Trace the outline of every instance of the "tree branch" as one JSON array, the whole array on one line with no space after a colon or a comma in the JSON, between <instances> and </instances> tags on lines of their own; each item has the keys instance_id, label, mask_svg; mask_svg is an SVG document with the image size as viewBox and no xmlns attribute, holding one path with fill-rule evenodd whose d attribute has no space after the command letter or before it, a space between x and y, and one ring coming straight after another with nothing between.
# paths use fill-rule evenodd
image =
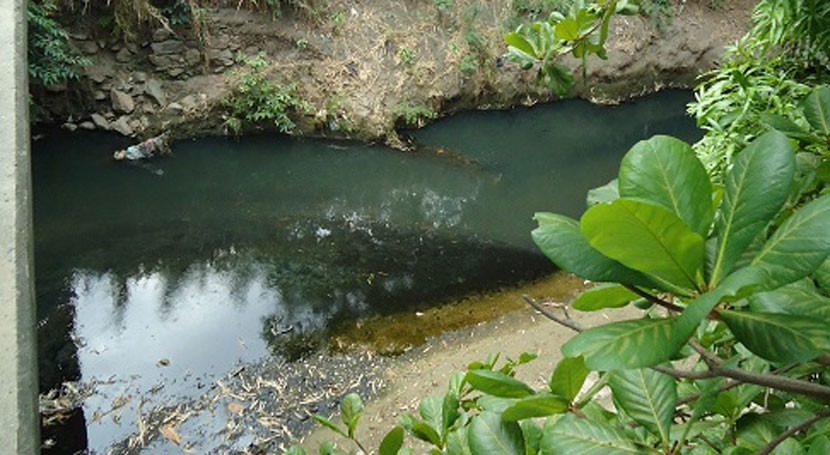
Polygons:
<instances>
[{"instance_id":1,"label":"tree branch","mask_svg":"<svg viewBox=\"0 0 830 455\"><path fill-rule=\"evenodd\" d=\"M808 428L820 420L830 417L830 408L816 414L812 417L782 433L767 445L763 450L759 452L759 455L769 455L774 449L788 438Z\"/></svg>"},{"instance_id":2,"label":"tree branch","mask_svg":"<svg viewBox=\"0 0 830 455\"><path fill-rule=\"evenodd\" d=\"M652 303L662 307L672 312L676 312L678 313L683 311L683 308L673 303L663 300L644 291L637 287L637 286L625 284L624 287L643 298Z\"/></svg>"},{"instance_id":3,"label":"tree branch","mask_svg":"<svg viewBox=\"0 0 830 455\"><path fill-rule=\"evenodd\" d=\"M711 370L705 371L697 371L679 370L662 366L656 366L650 368L656 371L680 379L690 379L694 380L707 379L718 377L716 373Z\"/></svg>"},{"instance_id":4,"label":"tree branch","mask_svg":"<svg viewBox=\"0 0 830 455\"><path fill-rule=\"evenodd\" d=\"M547 318L552 320L570 329L579 333L583 330L577 323L569 318L565 319L559 317L551 312L541 304L535 301L534 299L527 295L523 295L523 298L528 304Z\"/></svg>"}]
</instances>

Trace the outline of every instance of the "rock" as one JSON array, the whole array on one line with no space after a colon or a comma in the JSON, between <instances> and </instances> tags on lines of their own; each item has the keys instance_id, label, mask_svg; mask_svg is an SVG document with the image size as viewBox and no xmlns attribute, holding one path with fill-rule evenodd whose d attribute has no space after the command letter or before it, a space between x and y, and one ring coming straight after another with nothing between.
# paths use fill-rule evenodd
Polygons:
<instances>
[{"instance_id":1,"label":"rock","mask_svg":"<svg viewBox=\"0 0 830 455\"><path fill-rule=\"evenodd\" d=\"M96 83L100 84L104 82L107 78L111 76L111 72L103 65L91 65L86 67L85 68L85 72L89 79Z\"/></svg>"},{"instance_id":2,"label":"rock","mask_svg":"<svg viewBox=\"0 0 830 455\"><path fill-rule=\"evenodd\" d=\"M160 106L165 106L167 103L166 96L162 87L159 81L155 79L151 79L145 84L144 93L151 98Z\"/></svg>"},{"instance_id":3,"label":"rock","mask_svg":"<svg viewBox=\"0 0 830 455\"><path fill-rule=\"evenodd\" d=\"M131 52L126 48L122 48L116 53L115 57L116 61L120 63L127 63L131 61L133 57Z\"/></svg>"},{"instance_id":4,"label":"rock","mask_svg":"<svg viewBox=\"0 0 830 455\"><path fill-rule=\"evenodd\" d=\"M132 42L128 42L125 46L131 53L136 54L137 54L139 50L137 45L136 44Z\"/></svg>"},{"instance_id":5,"label":"rock","mask_svg":"<svg viewBox=\"0 0 830 455\"><path fill-rule=\"evenodd\" d=\"M197 98L193 95L189 95L179 100L179 102L184 110L191 111L196 109L197 105Z\"/></svg>"},{"instance_id":6,"label":"rock","mask_svg":"<svg viewBox=\"0 0 830 455\"><path fill-rule=\"evenodd\" d=\"M152 35L152 40L155 42L161 42L169 39L172 35L168 29L164 28L159 28L154 31Z\"/></svg>"},{"instance_id":7,"label":"rock","mask_svg":"<svg viewBox=\"0 0 830 455\"><path fill-rule=\"evenodd\" d=\"M182 105L176 102L171 102L166 108L166 110L175 115L177 115L181 113L184 109Z\"/></svg>"},{"instance_id":8,"label":"rock","mask_svg":"<svg viewBox=\"0 0 830 455\"><path fill-rule=\"evenodd\" d=\"M84 121L79 124L79 128L83 130L88 130L90 131L95 129L95 124L91 121Z\"/></svg>"},{"instance_id":9,"label":"rock","mask_svg":"<svg viewBox=\"0 0 830 455\"><path fill-rule=\"evenodd\" d=\"M78 129L78 125L74 123L70 122L66 122L61 126L65 129L71 132L73 132L77 130Z\"/></svg>"},{"instance_id":10,"label":"rock","mask_svg":"<svg viewBox=\"0 0 830 455\"><path fill-rule=\"evenodd\" d=\"M201 53L196 49L188 49L184 55L185 62L190 66L195 66L201 62Z\"/></svg>"},{"instance_id":11,"label":"rock","mask_svg":"<svg viewBox=\"0 0 830 455\"><path fill-rule=\"evenodd\" d=\"M148 78L146 73L141 71L138 71L133 74L133 80L139 83L143 83L147 81Z\"/></svg>"},{"instance_id":12,"label":"rock","mask_svg":"<svg viewBox=\"0 0 830 455\"><path fill-rule=\"evenodd\" d=\"M94 112L91 116L92 121L95 127L99 129L106 130L110 130L110 122L102 115ZM82 128L86 121L80 125Z\"/></svg>"},{"instance_id":13,"label":"rock","mask_svg":"<svg viewBox=\"0 0 830 455\"><path fill-rule=\"evenodd\" d=\"M96 54L99 50L98 44L93 41L83 41L78 44L79 50L83 53L89 55Z\"/></svg>"},{"instance_id":14,"label":"rock","mask_svg":"<svg viewBox=\"0 0 830 455\"><path fill-rule=\"evenodd\" d=\"M129 114L134 110L135 106L134 100L131 96L124 92L113 88L110 92L110 96L113 108L115 112L123 114Z\"/></svg>"},{"instance_id":15,"label":"rock","mask_svg":"<svg viewBox=\"0 0 830 455\"><path fill-rule=\"evenodd\" d=\"M151 48L154 54L159 55L163 55L178 54L184 51L185 48L182 42L177 40L168 40L164 41L158 42L151 44Z\"/></svg>"},{"instance_id":16,"label":"rock","mask_svg":"<svg viewBox=\"0 0 830 455\"><path fill-rule=\"evenodd\" d=\"M231 66L234 62L233 57L233 53L229 49L225 49L221 50L212 49L207 51L207 55L208 59L215 65L222 66Z\"/></svg>"},{"instance_id":17,"label":"rock","mask_svg":"<svg viewBox=\"0 0 830 455\"><path fill-rule=\"evenodd\" d=\"M102 101L108 98L105 92L101 90L95 90L93 93L93 98L97 101Z\"/></svg>"},{"instance_id":18,"label":"rock","mask_svg":"<svg viewBox=\"0 0 830 455\"><path fill-rule=\"evenodd\" d=\"M168 69L167 74L172 78L176 78L180 76L185 73L184 69L180 67L174 67Z\"/></svg>"},{"instance_id":19,"label":"rock","mask_svg":"<svg viewBox=\"0 0 830 455\"><path fill-rule=\"evenodd\" d=\"M127 116L121 116L114 122L111 125L111 129L125 136L131 136L135 133L133 129L129 123L130 118Z\"/></svg>"}]
</instances>

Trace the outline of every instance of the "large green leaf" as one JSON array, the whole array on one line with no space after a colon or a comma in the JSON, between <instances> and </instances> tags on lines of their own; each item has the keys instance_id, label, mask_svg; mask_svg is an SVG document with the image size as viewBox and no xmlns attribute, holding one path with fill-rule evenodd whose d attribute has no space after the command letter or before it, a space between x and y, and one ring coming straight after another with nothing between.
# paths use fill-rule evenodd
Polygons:
<instances>
[{"instance_id":1,"label":"large green leaf","mask_svg":"<svg viewBox=\"0 0 830 455\"><path fill-rule=\"evenodd\" d=\"M430 427L439 435L443 434L443 416L444 396L437 395L424 398L419 405L419 413L424 422Z\"/></svg>"},{"instance_id":2,"label":"large green leaf","mask_svg":"<svg viewBox=\"0 0 830 455\"><path fill-rule=\"evenodd\" d=\"M830 298L821 295L812 287L805 286L795 283L772 291L757 293L749 298L750 308L755 312L778 313L784 313L803 316L823 321L830 325Z\"/></svg>"},{"instance_id":3,"label":"large green leaf","mask_svg":"<svg viewBox=\"0 0 830 455\"><path fill-rule=\"evenodd\" d=\"M830 135L830 87L826 86L821 86L813 90L806 98L803 103L802 107L805 117L810 124L820 135L825 136Z\"/></svg>"},{"instance_id":4,"label":"large green leaf","mask_svg":"<svg viewBox=\"0 0 830 455\"><path fill-rule=\"evenodd\" d=\"M702 274L704 249L704 240L700 235L694 232L678 217L664 208L647 203L624 198L620 198L612 203L596 205L588 210L581 219L581 230L590 245L604 255L617 261L628 267L651 275L662 281L681 289L695 289Z\"/></svg>"},{"instance_id":5,"label":"large green leaf","mask_svg":"<svg viewBox=\"0 0 830 455\"><path fill-rule=\"evenodd\" d=\"M673 352L679 351L702 322L719 303L726 299L742 293L747 290L754 290L767 280L767 274L759 268L750 266L738 270L726 277L717 288L701 295L687 306L676 321L672 333L671 345L668 349Z\"/></svg>"},{"instance_id":6,"label":"large green leaf","mask_svg":"<svg viewBox=\"0 0 830 455\"><path fill-rule=\"evenodd\" d=\"M597 421L579 418L573 415L569 414L562 417L553 423L549 422L544 426L540 447L540 455L582 454L601 455L640 454L640 450L623 431Z\"/></svg>"},{"instance_id":7,"label":"large green leaf","mask_svg":"<svg viewBox=\"0 0 830 455\"><path fill-rule=\"evenodd\" d=\"M810 202L798 210L775 232L752 262L752 264L768 273L769 279L765 284L765 289L773 289L801 279L813 272L825 261L830 253L830 198L829 194Z\"/></svg>"},{"instance_id":8,"label":"large green leaf","mask_svg":"<svg viewBox=\"0 0 830 455\"><path fill-rule=\"evenodd\" d=\"M647 319L631 320L607 324L584 331L567 342L561 349L566 357L584 356L587 368L604 371L611 370L649 367L668 361L675 352L670 344L674 317L664 319Z\"/></svg>"},{"instance_id":9,"label":"large green leaf","mask_svg":"<svg viewBox=\"0 0 830 455\"><path fill-rule=\"evenodd\" d=\"M531 232L533 239L542 252L559 267L566 271L592 281L603 282L616 282L641 285L647 287L652 287L652 282L639 272L630 269L596 251L583 236L577 221L562 215L547 213L537 213L534 218L540 226Z\"/></svg>"},{"instance_id":10,"label":"large green leaf","mask_svg":"<svg viewBox=\"0 0 830 455\"><path fill-rule=\"evenodd\" d=\"M341 414L341 419L346 426L347 426L349 437L352 437L364 407L361 399L359 395L355 393L350 393L343 398L340 406Z\"/></svg>"},{"instance_id":11,"label":"large green leaf","mask_svg":"<svg viewBox=\"0 0 830 455\"><path fill-rule=\"evenodd\" d=\"M830 257L824 261L815 272L814 276L817 284L820 288L826 291L830 292Z\"/></svg>"},{"instance_id":12,"label":"large green leaf","mask_svg":"<svg viewBox=\"0 0 830 455\"><path fill-rule=\"evenodd\" d=\"M461 427L449 433L446 443L446 451L447 455L472 455L469 445L467 431L467 426Z\"/></svg>"},{"instance_id":13,"label":"large green leaf","mask_svg":"<svg viewBox=\"0 0 830 455\"><path fill-rule=\"evenodd\" d=\"M530 418L539 417L544 417L557 414L561 414L567 411L569 407L569 402L561 397L550 394L539 394L537 395L529 396L521 399L503 412L502 419L508 421L517 421Z\"/></svg>"},{"instance_id":14,"label":"large green leaf","mask_svg":"<svg viewBox=\"0 0 830 455\"><path fill-rule=\"evenodd\" d=\"M760 114L761 121L778 131L782 132L789 137L800 140L809 142L817 139L813 135L806 131L787 117L781 115L768 113L765 112Z\"/></svg>"},{"instance_id":15,"label":"large green leaf","mask_svg":"<svg viewBox=\"0 0 830 455\"><path fill-rule=\"evenodd\" d=\"M567 357L559 361L549 381L549 388L553 394L564 398L571 403L574 400L580 391L590 371L585 365L584 357Z\"/></svg>"},{"instance_id":16,"label":"large green leaf","mask_svg":"<svg viewBox=\"0 0 830 455\"><path fill-rule=\"evenodd\" d=\"M536 54L534 49L530 42L522 36L514 32L510 32L505 35L504 39L507 44L512 47L531 57L536 58Z\"/></svg>"},{"instance_id":17,"label":"large green leaf","mask_svg":"<svg viewBox=\"0 0 830 455\"><path fill-rule=\"evenodd\" d=\"M619 173L619 193L621 197L644 200L660 206L673 213L687 224L695 232L705 238L709 231L713 219L714 211L712 205L712 186L706 170L689 145L676 138L658 135L634 145L621 162Z\"/></svg>"},{"instance_id":18,"label":"large green leaf","mask_svg":"<svg viewBox=\"0 0 830 455\"><path fill-rule=\"evenodd\" d=\"M669 448L671 443L670 432L677 401L677 392L675 379L651 369L637 369L616 371L611 374L609 381L615 405L633 419L661 439L665 448Z\"/></svg>"},{"instance_id":19,"label":"large green leaf","mask_svg":"<svg viewBox=\"0 0 830 455\"><path fill-rule=\"evenodd\" d=\"M595 311L610 308L618 308L624 306L640 297L630 290L622 286L613 284L602 284L585 291L576 298L571 305L575 309L581 311Z\"/></svg>"},{"instance_id":20,"label":"large green leaf","mask_svg":"<svg viewBox=\"0 0 830 455\"><path fill-rule=\"evenodd\" d=\"M484 412L472 419L468 429L468 442L472 453L481 454L498 454L525 455L524 437L518 423L504 421L498 413Z\"/></svg>"},{"instance_id":21,"label":"large green leaf","mask_svg":"<svg viewBox=\"0 0 830 455\"><path fill-rule=\"evenodd\" d=\"M795 159L787 138L779 132L769 132L756 139L738 155L731 170L726 174L724 198L718 224L718 234L719 240L716 258L710 281L710 286L716 286L722 277L729 273L742 254L755 238L781 208L789 194L795 170Z\"/></svg>"},{"instance_id":22,"label":"large green leaf","mask_svg":"<svg viewBox=\"0 0 830 455\"><path fill-rule=\"evenodd\" d=\"M830 344L830 326L825 321L801 316L776 313L762 313L729 311L721 311L721 317L738 340L752 352L765 359L775 362L802 362L816 357L820 352L822 348L827 349Z\"/></svg>"},{"instance_id":23,"label":"large green leaf","mask_svg":"<svg viewBox=\"0 0 830 455\"><path fill-rule=\"evenodd\" d=\"M475 389L484 393L498 397L509 398L522 398L534 394L534 390L526 384L501 372L481 369L468 371L466 377L467 382Z\"/></svg>"}]
</instances>

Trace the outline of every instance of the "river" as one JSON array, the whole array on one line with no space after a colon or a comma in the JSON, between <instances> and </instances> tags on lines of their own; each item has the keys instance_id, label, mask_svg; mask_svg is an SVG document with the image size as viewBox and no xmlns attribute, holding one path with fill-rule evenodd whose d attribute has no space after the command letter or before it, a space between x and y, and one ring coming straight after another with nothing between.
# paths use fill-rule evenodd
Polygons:
<instances>
[{"instance_id":1,"label":"river","mask_svg":"<svg viewBox=\"0 0 830 455\"><path fill-rule=\"evenodd\" d=\"M80 444L99 452L135 432L135 412L117 400L154 391L154 401L173 403L194 398L205 385L238 366L274 356L292 360L323 347L333 327L372 315L422 310L453 298L515 284L550 274L554 269L536 250L529 238L534 211L552 211L578 216L585 207L585 192L612 179L623 153L638 140L665 133L693 142L701 134L684 114L689 92L668 91L609 108L575 100L498 112L465 112L410 133L431 153L402 153L382 146L266 135L234 139L209 138L173 143L173 156L144 163L113 162L111 153L129 142L109 134L50 132L33 144L36 291L38 305L41 390L46 391L67 380L95 385L95 393L83 402ZM53 452L61 454L61 439Z\"/></svg>"}]
</instances>

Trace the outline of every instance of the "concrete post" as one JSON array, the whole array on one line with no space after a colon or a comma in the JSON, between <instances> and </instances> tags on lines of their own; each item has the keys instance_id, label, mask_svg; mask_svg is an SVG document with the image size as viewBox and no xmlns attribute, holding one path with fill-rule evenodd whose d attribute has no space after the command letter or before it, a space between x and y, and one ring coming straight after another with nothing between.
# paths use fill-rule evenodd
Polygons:
<instances>
[{"instance_id":1,"label":"concrete post","mask_svg":"<svg viewBox=\"0 0 830 455\"><path fill-rule=\"evenodd\" d=\"M36 354L36 318L33 287L31 199L31 180L29 146L26 11L26 0L0 0L0 127L0 454L35 454L40 452L39 440L38 385Z\"/></svg>"}]
</instances>

